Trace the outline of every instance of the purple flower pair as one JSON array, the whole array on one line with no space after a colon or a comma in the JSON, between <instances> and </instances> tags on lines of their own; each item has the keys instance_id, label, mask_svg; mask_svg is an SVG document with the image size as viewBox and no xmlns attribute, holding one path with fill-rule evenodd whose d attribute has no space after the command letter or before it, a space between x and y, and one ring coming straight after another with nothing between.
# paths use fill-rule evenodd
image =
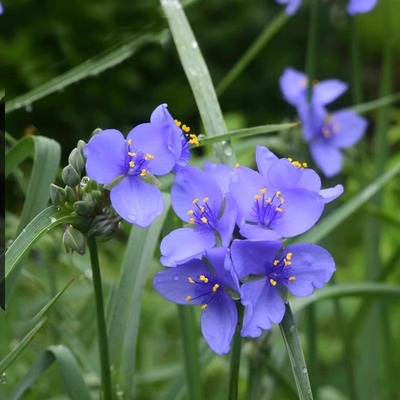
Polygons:
<instances>
[{"instance_id":1,"label":"purple flower pair","mask_svg":"<svg viewBox=\"0 0 400 400\"><path fill-rule=\"evenodd\" d=\"M349 15L354 15L360 13L366 13L371 11L376 5L378 0L349 0L348 4L347 11ZM275 0L282 5L286 5L286 11L285 9L287 15L293 15L297 11L301 4L303 0Z\"/></svg>"},{"instance_id":2,"label":"purple flower pair","mask_svg":"<svg viewBox=\"0 0 400 400\"><path fill-rule=\"evenodd\" d=\"M343 159L341 149L347 148L357 143L365 133L367 126L367 120L351 110L343 110L331 113L326 110L326 105L332 102L347 90L347 84L338 80L329 80L318 82L313 86L310 101L307 101L307 93L308 79L306 75L292 68L286 68L280 79L280 84L285 100L296 108L302 123L304 139L310 143L310 152L315 162L328 178L339 173L342 167Z\"/></svg>"},{"instance_id":3,"label":"purple flower pair","mask_svg":"<svg viewBox=\"0 0 400 400\"><path fill-rule=\"evenodd\" d=\"M289 246L283 250L281 241L234 240L230 250L224 247L219 247L207 250L203 259L193 259L175 267L157 273L153 281L155 289L165 298L178 304L187 305L200 305L202 310L201 321L201 329L204 337L212 350L218 354L225 354L230 350L231 342L238 322L237 309L235 303L239 298L245 308L245 312L241 334L243 336L255 337L260 336L263 330L272 328L272 323L281 323L285 310L284 301L281 296L281 292L285 287L294 295L302 297L311 295L315 288L321 288L331 277L336 268L332 256L322 247L311 244L297 244ZM258 279L244 280L252 276ZM241 285L239 279L244 281Z\"/></svg>"},{"instance_id":4,"label":"purple flower pair","mask_svg":"<svg viewBox=\"0 0 400 400\"><path fill-rule=\"evenodd\" d=\"M132 129L125 139L121 132L114 129L107 129L95 134L86 146L84 151L87 158L86 167L87 175L98 183L112 186L110 195L111 203L118 214L127 221L141 227L147 227L164 210L164 203L162 195L158 188L153 184L153 176L161 176L169 173L177 166L182 166L186 165L190 157L188 141L195 139L190 138L186 140L187 127L179 128L163 104L156 108L152 114L150 122L141 124Z\"/></svg>"}]
</instances>

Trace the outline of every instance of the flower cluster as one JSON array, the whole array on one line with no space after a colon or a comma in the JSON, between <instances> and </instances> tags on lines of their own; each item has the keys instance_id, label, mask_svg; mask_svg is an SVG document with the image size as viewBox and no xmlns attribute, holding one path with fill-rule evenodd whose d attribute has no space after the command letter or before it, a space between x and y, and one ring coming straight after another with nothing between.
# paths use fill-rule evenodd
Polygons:
<instances>
[{"instance_id":1,"label":"flower cluster","mask_svg":"<svg viewBox=\"0 0 400 400\"><path fill-rule=\"evenodd\" d=\"M331 113L327 111L326 106L344 93L347 89L347 84L338 80L327 80L315 83L312 88L310 99L307 99L308 77L304 74L292 68L286 68L280 79L281 90L286 101L296 108L302 123L303 135L304 139L309 142L311 155L317 165L328 178L340 172L343 160L341 149L349 147L357 143L365 133L367 126L367 120L351 110L342 110Z\"/></svg>"},{"instance_id":2,"label":"flower cluster","mask_svg":"<svg viewBox=\"0 0 400 400\"><path fill-rule=\"evenodd\" d=\"M335 270L335 264L332 257L325 249L313 244L294 244L284 248L282 239L296 236L310 229L319 219L326 203L335 199L344 191L341 185L327 189L321 189L321 181L318 175L304 163L290 159L279 158L265 147L258 146L256 152L257 171L244 167L231 168L223 165L206 163L203 170L190 166L178 169L171 190L171 201L174 211L185 223L184 227L172 231L161 242L161 263L168 268L156 274L154 281L155 289L165 298L175 303L189 305L200 305L202 310L201 325L203 336L213 351L219 354L227 353L230 349L232 339L238 323L237 302L246 308L241 332L241 336L256 337L261 335L263 329L270 329L273 323L281 322L285 310L284 301L281 296L286 287L295 296L310 296L316 288L321 288L330 278Z\"/></svg>"},{"instance_id":3,"label":"flower cluster","mask_svg":"<svg viewBox=\"0 0 400 400\"><path fill-rule=\"evenodd\" d=\"M157 186L158 182L155 176L163 176L180 167L187 165L190 157L189 146L198 144L197 136L189 133L190 128L173 119L169 113L166 104L162 104L153 111L149 123L143 123L133 128L125 138L122 133L114 129L107 129L95 134L86 146L84 152L86 159L86 169L87 175L98 183L103 185L110 190L110 197L111 203L117 213L125 220L140 227L148 227L157 216L161 214L164 208L164 201L161 193Z\"/></svg>"},{"instance_id":4,"label":"flower cluster","mask_svg":"<svg viewBox=\"0 0 400 400\"><path fill-rule=\"evenodd\" d=\"M354 15L360 13L366 13L371 11L377 4L378 0L349 0L348 2L347 11L349 15ZM287 15L293 15L297 11L301 4L303 0L276 0L279 4L286 5L286 11L285 9Z\"/></svg>"}]
</instances>

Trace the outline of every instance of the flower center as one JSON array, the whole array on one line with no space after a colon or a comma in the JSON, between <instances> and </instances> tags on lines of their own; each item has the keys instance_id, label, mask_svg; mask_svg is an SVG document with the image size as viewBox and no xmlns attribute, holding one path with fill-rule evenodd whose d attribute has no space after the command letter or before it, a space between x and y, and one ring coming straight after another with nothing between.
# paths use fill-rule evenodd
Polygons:
<instances>
[{"instance_id":1,"label":"flower center","mask_svg":"<svg viewBox=\"0 0 400 400\"><path fill-rule=\"evenodd\" d=\"M291 275L291 268L293 253L288 252L283 259L278 259L274 260L273 264L269 270L267 274L267 279L270 285L275 286L279 283L280 284L284 283L289 285L291 281L297 280L295 276Z\"/></svg>"},{"instance_id":2,"label":"flower center","mask_svg":"<svg viewBox=\"0 0 400 400\"><path fill-rule=\"evenodd\" d=\"M187 213L190 217L189 221L189 225L196 227L205 227L210 228L214 230L216 229L216 225L217 219L209 205L209 198L204 196L202 202L196 197L192 202L193 208L188 210Z\"/></svg>"},{"instance_id":3,"label":"flower center","mask_svg":"<svg viewBox=\"0 0 400 400\"><path fill-rule=\"evenodd\" d=\"M148 167L148 163L155 158L152 154L148 153L145 154L141 151L135 150L132 146L132 139L128 139L127 144L128 155L129 157L127 174L129 175L138 176L136 175L145 176L149 172Z\"/></svg>"},{"instance_id":4,"label":"flower center","mask_svg":"<svg viewBox=\"0 0 400 400\"><path fill-rule=\"evenodd\" d=\"M206 277L208 276L202 274L197 277L199 278L193 279L192 277L188 277L188 281L192 284L199 285L195 289L195 293L196 293L195 297L190 296L186 296L185 299L188 303L189 302L195 299L201 298L203 303L201 307L203 311L214 298L214 296L220 287L220 284L216 283L212 276Z\"/></svg>"},{"instance_id":5,"label":"flower center","mask_svg":"<svg viewBox=\"0 0 400 400\"><path fill-rule=\"evenodd\" d=\"M335 135L339 132L340 128L340 127L336 120L331 116L329 116L324 122L324 123L321 130L322 134L323 137L327 139L334 135Z\"/></svg>"},{"instance_id":6,"label":"flower center","mask_svg":"<svg viewBox=\"0 0 400 400\"><path fill-rule=\"evenodd\" d=\"M283 205L284 203L284 199L281 195L281 191L276 191L272 198L267 196L267 188L260 188L259 193L254 196L253 215L258 223L267 227L270 227L271 224L278 219L279 219L284 211Z\"/></svg>"},{"instance_id":7,"label":"flower center","mask_svg":"<svg viewBox=\"0 0 400 400\"><path fill-rule=\"evenodd\" d=\"M190 127L184 124L182 125L181 121L175 119L175 124L182 130L184 139L185 139L185 142L195 146L199 146L199 141L197 135L190 133Z\"/></svg>"}]
</instances>

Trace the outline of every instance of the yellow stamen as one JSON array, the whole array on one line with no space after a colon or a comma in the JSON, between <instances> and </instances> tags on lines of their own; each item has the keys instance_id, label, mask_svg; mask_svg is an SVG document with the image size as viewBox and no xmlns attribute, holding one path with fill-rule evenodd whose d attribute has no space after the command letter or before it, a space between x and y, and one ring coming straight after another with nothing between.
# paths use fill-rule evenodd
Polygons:
<instances>
[{"instance_id":1,"label":"yellow stamen","mask_svg":"<svg viewBox=\"0 0 400 400\"><path fill-rule=\"evenodd\" d=\"M207 308L207 304L205 304L201 306L201 310L205 310Z\"/></svg>"},{"instance_id":2,"label":"yellow stamen","mask_svg":"<svg viewBox=\"0 0 400 400\"><path fill-rule=\"evenodd\" d=\"M216 292L220 285L219 284L215 284L213 287L213 292Z\"/></svg>"},{"instance_id":3,"label":"yellow stamen","mask_svg":"<svg viewBox=\"0 0 400 400\"><path fill-rule=\"evenodd\" d=\"M280 203L283 204L285 200L283 200L285 199L281 197L280 199Z\"/></svg>"},{"instance_id":4,"label":"yellow stamen","mask_svg":"<svg viewBox=\"0 0 400 400\"><path fill-rule=\"evenodd\" d=\"M193 284L194 283L196 282L190 277L188 277L188 281Z\"/></svg>"},{"instance_id":5,"label":"yellow stamen","mask_svg":"<svg viewBox=\"0 0 400 400\"><path fill-rule=\"evenodd\" d=\"M197 204L199 200L200 199L196 198L192 201L192 204Z\"/></svg>"},{"instance_id":6,"label":"yellow stamen","mask_svg":"<svg viewBox=\"0 0 400 400\"><path fill-rule=\"evenodd\" d=\"M299 168L301 168L301 163L298 161L293 161L292 164L293 165Z\"/></svg>"},{"instance_id":7,"label":"yellow stamen","mask_svg":"<svg viewBox=\"0 0 400 400\"><path fill-rule=\"evenodd\" d=\"M205 209L203 206L198 207L200 208L201 213L204 213Z\"/></svg>"},{"instance_id":8,"label":"yellow stamen","mask_svg":"<svg viewBox=\"0 0 400 400\"><path fill-rule=\"evenodd\" d=\"M207 198L206 196L203 200L203 203L207 203L209 200L208 196Z\"/></svg>"},{"instance_id":9,"label":"yellow stamen","mask_svg":"<svg viewBox=\"0 0 400 400\"><path fill-rule=\"evenodd\" d=\"M182 130L187 133L190 131L190 127L188 127L188 126L184 124L182 127Z\"/></svg>"},{"instance_id":10,"label":"yellow stamen","mask_svg":"<svg viewBox=\"0 0 400 400\"><path fill-rule=\"evenodd\" d=\"M179 120L175 119L174 121L177 126L180 127L181 126L181 122Z\"/></svg>"},{"instance_id":11,"label":"yellow stamen","mask_svg":"<svg viewBox=\"0 0 400 400\"><path fill-rule=\"evenodd\" d=\"M305 162L303 162L302 165L303 168L307 168L308 166L309 165Z\"/></svg>"},{"instance_id":12,"label":"yellow stamen","mask_svg":"<svg viewBox=\"0 0 400 400\"><path fill-rule=\"evenodd\" d=\"M291 276L287 279L290 281L293 281L297 279L295 278L297 277Z\"/></svg>"},{"instance_id":13,"label":"yellow stamen","mask_svg":"<svg viewBox=\"0 0 400 400\"><path fill-rule=\"evenodd\" d=\"M263 194L264 194L268 191L267 190L266 188L262 188L261 190L260 188L260 193Z\"/></svg>"},{"instance_id":14,"label":"yellow stamen","mask_svg":"<svg viewBox=\"0 0 400 400\"><path fill-rule=\"evenodd\" d=\"M255 195L254 198L256 200L260 200L261 198L261 196L259 195Z\"/></svg>"},{"instance_id":15,"label":"yellow stamen","mask_svg":"<svg viewBox=\"0 0 400 400\"><path fill-rule=\"evenodd\" d=\"M146 169L142 169L140 175L141 176L145 176L146 175L148 171Z\"/></svg>"},{"instance_id":16,"label":"yellow stamen","mask_svg":"<svg viewBox=\"0 0 400 400\"><path fill-rule=\"evenodd\" d=\"M128 139L128 142L127 140L128 145L131 145L132 141L132 139Z\"/></svg>"},{"instance_id":17,"label":"yellow stamen","mask_svg":"<svg viewBox=\"0 0 400 400\"><path fill-rule=\"evenodd\" d=\"M287 253L285 257L287 260L291 260L291 259L293 255L294 254L290 252L288 253Z\"/></svg>"},{"instance_id":18,"label":"yellow stamen","mask_svg":"<svg viewBox=\"0 0 400 400\"><path fill-rule=\"evenodd\" d=\"M145 158L145 160L151 160L155 158L152 154L148 153L146 153Z\"/></svg>"},{"instance_id":19,"label":"yellow stamen","mask_svg":"<svg viewBox=\"0 0 400 400\"><path fill-rule=\"evenodd\" d=\"M273 265L276 266L279 264L279 260L274 260Z\"/></svg>"},{"instance_id":20,"label":"yellow stamen","mask_svg":"<svg viewBox=\"0 0 400 400\"><path fill-rule=\"evenodd\" d=\"M194 218L190 218L189 220L189 224L192 224L190 225L195 224L195 219Z\"/></svg>"},{"instance_id":21,"label":"yellow stamen","mask_svg":"<svg viewBox=\"0 0 400 400\"><path fill-rule=\"evenodd\" d=\"M187 213L189 215L193 215L194 214L194 210L188 210Z\"/></svg>"},{"instance_id":22,"label":"yellow stamen","mask_svg":"<svg viewBox=\"0 0 400 400\"><path fill-rule=\"evenodd\" d=\"M238 163L236 163L234 167L235 168L241 167L240 166L240 164Z\"/></svg>"},{"instance_id":23,"label":"yellow stamen","mask_svg":"<svg viewBox=\"0 0 400 400\"><path fill-rule=\"evenodd\" d=\"M199 277L200 281L205 282L203 283L208 283L209 279L204 275L200 275Z\"/></svg>"},{"instance_id":24,"label":"yellow stamen","mask_svg":"<svg viewBox=\"0 0 400 400\"><path fill-rule=\"evenodd\" d=\"M194 134L190 134L190 138L189 143L195 145L195 146L199 146L199 141L196 135Z\"/></svg>"},{"instance_id":25,"label":"yellow stamen","mask_svg":"<svg viewBox=\"0 0 400 400\"><path fill-rule=\"evenodd\" d=\"M193 300L192 299L192 297L190 296L188 296L184 299L187 301Z\"/></svg>"},{"instance_id":26,"label":"yellow stamen","mask_svg":"<svg viewBox=\"0 0 400 400\"><path fill-rule=\"evenodd\" d=\"M128 155L132 157L135 157L136 155L136 153L134 152L128 152Z\"/></svg>"},{"instance_id":27,"label":"yellow stamen","mask_svg":"<svg viewBox=\"0 0 400 400\"><path fill-rule=\"evenodd\" d=\"M272 201L273 200L269 197L265 200L267 204L268 203L271 203Z\"/></svg>"},{"instance_id":28,"label":"yellow stamen","mask_svg":"<svg viewBox=\"0 0 400 400\"><path fill-rule=\"evenodd\" d=\"M277 282L271 278L270 281L271 285L276 286Z\"/></svg>"},{"instance_id":29,"label":"yellow stamen","mask_svg":"<svg viewBox=\"0 0 400 400\"><path fill-rule=\"evenodd\" d=\"M289 261L286 259L284 259L283 262L284 262L284 266L286 267L291 265L291 261Z\"/></svg>"},{"instance_id":30,"label":"yellow stamen","mask_svg":"<svg viewBox=\"0 0 400 400\"><path fill-rule=\"evenodd\" d=\"M277 212L282 212L283 211L282 208L278 207L276 207L275 210Z\"/></svg>"},{"instance_id":31,"label":"yellow stamen","mask_svg":"<svg viewBox=\"0 0 400 400\"><path fill-rule=\"evenodd\" d=\"M288 161L291 162L294 160L291 158L287 158Z\"/></svg>"},{"instance_id":32,"label":"yellow stamen","mask_svg":"<svg viewBox=\"0 0 400 400\"><path fill-rule=\"evenodd\" d=\"M278 190L275 194L275 195L278 199L281 195L281 192L279 191Z\"/></svg>"},{"instance_id":33,"label":"yellow stamen","mask_svg":"<svg viewBox=\"0 0 400 400\"><path fill-rule=\"evenodd\" d=\"M136 164L132 161L131 162L130 160L129 165L132 169L135 165Z\"/></svg>"},{"instance_id":34,"label":"yellow stamen","mask_svg":"<svg viewBox=\"0 0 400 400\"><path fill-rule=\"evenodd\" d=\"M205 225L208 221L206 217L202 217L201 220Z\"/></svg>"}]
</instances>

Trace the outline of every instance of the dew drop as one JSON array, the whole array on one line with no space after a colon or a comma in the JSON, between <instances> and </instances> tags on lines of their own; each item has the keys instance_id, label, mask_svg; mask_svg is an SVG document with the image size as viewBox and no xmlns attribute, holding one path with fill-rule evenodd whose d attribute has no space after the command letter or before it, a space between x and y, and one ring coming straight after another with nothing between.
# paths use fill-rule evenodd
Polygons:
<instances>
[{"instance_id":1,"label":"dew drop","mask_svg":"<svg viewBox=\"0 0 400 400\"><path fill-rule=\"evenodd\" d=\"M128 220L133 223L137 220L136 216L132 214L129 214L128 216Z\"/></svg>"},{"instance_id":2,"label":"dew drop","mask_svg":"<svg viewBox=\"0 0 400 400\"><path fill-rule=\"evenodd\" d=\"M55 223L56 222L56 218L54 217L49 217L51 223Z\"/></svg>"},{"instance_id":3,"label":"dew drop","mask_svg":"<svg viewBox=\"0 0 400 400\"><path fill-rule=\"evenodd\" d=\"M32 112L32 105L30 104L26 104L25 107L25 111L29 113Z\"/></svg>"},{"instance_id":4,"label":"dew drop","mask_svg":"<svg viewBox=\"0 0 400 400\"><path fill-rule=\"evenodd\" d=\"M231 156L233 153L232 148L229 147L224 150L224 154L227 156Z\"/></svg>"},{"instance_id":5,"label":"dew drop","mask_svg":"<svg viewBox=\"0 0 400 400\"><path fill-rule=\"evenodd\" d=\"M88 268L84 270L84 274L85 278L90 279L94 278L93 277L92 270Z\"/></svg>"},{"instance_id":6,"label":"dew drop","mask_svg":"<svg viewBox=\"0 0 400 400\"><path fill-rule=\"evenodd\" d=\"M22 232L25 233L26 233L26 229L24 228Z\"/></svg>"},{"instance_id":7,"label":"dew drop","mask_svg":"<svg viewBox=\"0 0 400 400\"><path fill-rule=\"evenodd\" d=\"M294 333L296 329L295 325L291 325L293 326L290 326L289 331L292 333Z\"/></svg>"},{"instance_id":8,"label":"dew drop","mask_svg":"<svg viewBox=\"0 0 400 400\"><path fill-rule=\"evenodd\" d=\"M304 374L308 374L306 373L308 372L306 367L303 367L302 369L302 373Z\"/></svg>"},{"instance_id":9,"label":"dew drop","mask_svg":"<svg viewBox=\"0 0 400 400\"><path fill-rule=\"evenodd\" d=\"M3 372L0 376L0 384L6 384L7 382L7 377L6 373Z\"/></svg>"},{"instance_id":10,"label":"dew drop","mask_svg":"<svg viewBox=\"0 0 400 400\"><path fill-rule=\"evenodd\" d=\"M198 47L198 43L195 41L194 40L191 44L191 45L193 49L197 49Z\"/></svg>"}]
</instances>

